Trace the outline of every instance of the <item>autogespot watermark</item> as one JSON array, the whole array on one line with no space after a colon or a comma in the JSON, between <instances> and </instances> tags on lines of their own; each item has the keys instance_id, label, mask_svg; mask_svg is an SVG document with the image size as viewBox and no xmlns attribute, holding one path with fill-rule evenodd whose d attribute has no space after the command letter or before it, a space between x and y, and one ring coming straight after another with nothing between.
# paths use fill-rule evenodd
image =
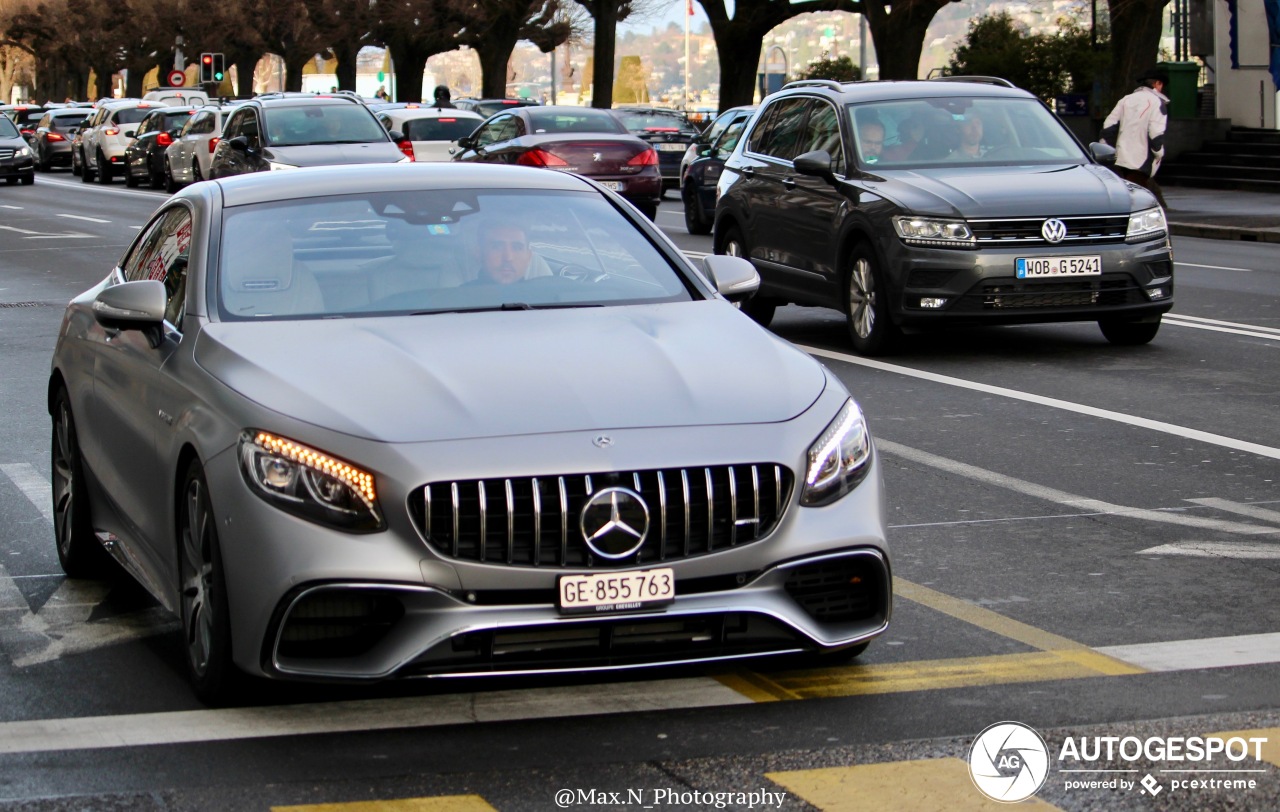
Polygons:
<instances>
[{"instance_id":1,"label":"autogespot watermark","mask_svg":"<svg viewBox=\"0 0 1280 812\"><path fill-rule=\"evenodd\" d=\"M993 800L1010 803L1020 802L1039 792L1048 779L1051 764L1056 763L1065 791L1097 790L1137 792L1153 798L1163 792L1252 791L1272 769L1261 760L1267 737L1239 736L1218 737L1188 736L1091 736L1067 737L1054 755L1039 732L1019 722L999 722L982 731L971 746L968 761L971 778L980 792Z\"/></svg>"},{"instance_id":2,"label":"autogespot watermark","mask_svg":"<svg viewBox=\"0 0 1280 812\"><path fill-rule=\"evenodd\" d=\"M686 808L695 807L724 809L729 807L750 809L761 808L780 808L787 798L786 791L757 790L745 791L705 791L668 788L648 789L630 789L615 791L588 788L563 788L555 791L554 800L557 807L563 809L581 806L591 807L606 806L637 806L648 808L667 806Z\"/></svg>"}]
</instances>

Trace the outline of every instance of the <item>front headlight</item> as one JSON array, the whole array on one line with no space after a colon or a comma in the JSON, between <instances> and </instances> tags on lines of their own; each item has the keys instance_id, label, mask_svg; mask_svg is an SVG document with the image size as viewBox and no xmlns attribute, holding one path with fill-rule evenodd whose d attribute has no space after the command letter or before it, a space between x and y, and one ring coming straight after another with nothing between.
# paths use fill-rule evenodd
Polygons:
<instances>
[{"instance_id":1,"label":"front headlight","mask_svg":"<svg viewBox=\"0 0 1280 812\"><path fill-rule=\"evenodd\" d=\"M287 512L318 523L353 532L375 532L385 527L378 505L373 475L315 449L262 431L249 430L242 433L239 445L239 458L243 475L255 492Z\"/></svg>"},{"instance_id":2,"label":"front headlight","mask_svg":"<svg viewBox=\"0 0 1280 812\"><path fill-rule=\"evenodd\" d=\"M32 154L29 147L24 146L17 149L16 154L17 157L25 157Z\"/></svg>"},{"instance_id":3,"label":"front headlight","mask_svg":"<svg viewBox=\"0 0 1280 812\"><path fill-rule=\"evenodd\" d=\"M268 161L269 170L272 171L296 169L300 167L289 164L271 161Z\"/></svg>"},{"instance_id":4,"label":"front headlight","mask_svg":"<svg viewBox=\"0 0 1280 812\"><path fill-rule=\"evenodd\" d=\"M1129 217L1126 240L1130 242L1142 240L1162 235L1168 231L1163 208L1157 207L1144 211L1133 213Z\"/></svg>"},{"instance_id":5,"label":"front headlight","mask_svg":"<svg viewBox=\"0 0 1280 812\"><path fill-rule=\"evenodd\" d=\"M894 216L892 220L899 237L908 244L950 248L975 248L976 242L973 233L965 221L905 216Z\"/></svg>"},{"instance_id":6,"label":"front headlight","mask_svg":"<svg viewBox=\"0 0 1280 812\"><path fill-rule=\"evenodd\" d=\"M864 478L870 466L871 441L864 417L858 405L851 398L845 404L835 418L808 450L808 464L800 502L804 506L820 506L834 501L853 490Z\"/></svg>"}]
</instances>

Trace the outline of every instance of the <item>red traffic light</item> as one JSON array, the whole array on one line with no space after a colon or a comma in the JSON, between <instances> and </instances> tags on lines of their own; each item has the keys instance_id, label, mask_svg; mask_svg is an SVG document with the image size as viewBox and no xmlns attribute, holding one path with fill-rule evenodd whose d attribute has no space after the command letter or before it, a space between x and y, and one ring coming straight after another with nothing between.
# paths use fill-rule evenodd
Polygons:
<instances>
[{"instance_id":1,"label":"red traffic light","mask_svg":"<svg viewBox=\"0 0 1280 812\"><path fill-rule=\"evenodd\" d=\"M211 65L213 60L212 55L210 54L204 54L202 60L205 65Z\"/></svg>"}]
</instances>

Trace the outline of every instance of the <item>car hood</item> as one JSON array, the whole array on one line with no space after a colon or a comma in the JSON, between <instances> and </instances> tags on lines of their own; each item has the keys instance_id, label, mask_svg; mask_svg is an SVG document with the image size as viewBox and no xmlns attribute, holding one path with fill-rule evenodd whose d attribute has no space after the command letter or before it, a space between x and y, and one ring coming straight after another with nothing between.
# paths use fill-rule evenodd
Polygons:
<instances>
[{"instance_id":1,"label":"car hood","mask_svg":"<svg viewBox=\"0 0 1280 812\"><path fill-rule=\"evenodd\" d=\"M1124 213L1156 205L1153 197L1148 204L1138 200L1128 184L1107 168L1092 163L1044 166L976 167L933 167L917 170L879 170L885 184L875 183L875 191L889 198L911 213L975 218L988 217L1092 215Z\"/></svg>"},{"instance_id":2,"label":"car hood","mask_svg":"<svg viewBox=\"0 0 1280 812\"><path fill-rule=\"evenodd\" d=\"M245 397L268 408L342 433L389 442L412 442L607 429L781 422L803 413L823 392L826 377L819 364L722 302L705 300L676 304L323 320L215 323L206 325L196 344L196 361L209 373Z\"/></svg>"},{"instance_id":3,"label":"car hood","mask_svg":"<svg viewBox=\"0 0 1280 812\"><path fill-rule=\"evenodd\" d=\"M394 163L406 157L395 144L388 141L351 144L302 145L294 146L271 147L263 151L263 156L266 160L303 167L350 164L375 163Z\"/></svg>"}]
</instances>

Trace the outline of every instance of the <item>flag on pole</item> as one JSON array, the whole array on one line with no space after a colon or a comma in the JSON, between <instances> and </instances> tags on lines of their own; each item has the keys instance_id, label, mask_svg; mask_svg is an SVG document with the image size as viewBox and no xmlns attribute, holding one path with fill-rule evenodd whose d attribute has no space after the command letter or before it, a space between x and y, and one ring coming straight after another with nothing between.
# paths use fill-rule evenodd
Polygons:
<instances>
[{"instance_id":1,"label":"flag on pole","mask_svg":"<svg viewBox=\"0 0 1280 812\"><path fill-rule=\"evenodd\" d=\"M693 0L687 0L687 16L694 16L694 9Z\"/></svg>"}]
</instances>

